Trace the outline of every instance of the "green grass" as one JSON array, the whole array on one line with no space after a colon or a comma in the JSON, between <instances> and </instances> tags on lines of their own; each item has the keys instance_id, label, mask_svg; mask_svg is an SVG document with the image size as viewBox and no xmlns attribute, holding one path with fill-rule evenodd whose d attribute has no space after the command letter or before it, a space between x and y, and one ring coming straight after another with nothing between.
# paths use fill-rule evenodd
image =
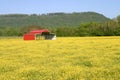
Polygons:
<instances>
[{"instance_id":1,"label":"green grass","mask_svg":"<svg viewBox=\"0 0 120 80\"><path fill-rule=\"evenodd\" d=\"M25 41L20 38L0 38L0 80L119 80L120 78L120 37L65 37L59 37L61 38L57 38L57 40L43 40L29 41Z\"/></svg>"}]
</instances>

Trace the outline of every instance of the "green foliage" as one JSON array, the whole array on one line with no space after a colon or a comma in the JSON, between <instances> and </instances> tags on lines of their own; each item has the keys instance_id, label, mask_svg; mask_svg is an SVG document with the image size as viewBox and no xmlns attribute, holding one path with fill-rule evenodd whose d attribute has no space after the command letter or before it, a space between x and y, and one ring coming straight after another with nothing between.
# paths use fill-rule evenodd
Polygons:
<instances>
[{"instance_id":1,"label":"green foliage","mask_svg":"<svg viewBox=\"0 0 120 80\"><path fill-rule=\"evenodd\" d=\"M20 28L12 27L1 27L0 30L0 36L21 36L22 35L22 31L21 33Z\"/></svg>"},{"instance_id":2,"label":"green foliage","mask_svg":"<svg viewBox=\"0 0 120 80\"><path fill-rule=\"evenodd\" d=\"M120 16L117 17L116 20L111 20L100 14L93 12L84 12L80 13L57 13L41 14L42 15L33 14L29 15L25 14L16 14L4 15L0 15L0 36L21 36L26 33L28 33L32 30L39 29L48 29L52 32L56 33L57 36L91 36L120 36Z\"/></svg>"},{"instance_id":3,"label":"green foliage","mask_svg":"<svg viewBox=\"0 0 120 80\"><path fill-rule=\"evenodd\" d=\"M84 24L81 24L78 28L78 32L76 32L80 35L78 36L112 36L116 35L119 36L120 34L120 27L117 22L110 20L112 21L108 21L106 22L101 24L101 23L92 22Z\"/></svg>"},{"instance_id":4,"label":"green foliage","mask_svg":"<svg viewBox=\"0 0 120 80\"><path fill-rule=\"evenodd\" d=\"M120 14L118 17L117 15L117 19L119 26L120 24Z\"/></svg>"},{"instance_id":5,"label":"green foliage","mask_svg":"<svg viewBox=\"0 0 120 80\"><path fill-rule=\"evenodd\" d=\"M0 15L0 27L10 27L8 26L17 27L31 26L35 26L36 24L36 26L51 27L67 26L71 27L75 26L79 26L79 24L87 22L99 22L101 23L108 20L111 20L102 15L94 12L85 12L83 13L52 13L39 15L35 14L30 15L24 14L16 14L4 15Z\"/></svg>"},{"instance_id":6,"label":"green foliage","mask_svg":"<svg viewBox=\"0 0 120 80\"><path fill-rule=\"evenodd\" d=\"M77 31L77 28L71 27L59 27L57 28L55 34L56 32L57 36L65 36L63 37L68 36L77 36L78 35L76 31Z\"/></svg>"}]
</instances>

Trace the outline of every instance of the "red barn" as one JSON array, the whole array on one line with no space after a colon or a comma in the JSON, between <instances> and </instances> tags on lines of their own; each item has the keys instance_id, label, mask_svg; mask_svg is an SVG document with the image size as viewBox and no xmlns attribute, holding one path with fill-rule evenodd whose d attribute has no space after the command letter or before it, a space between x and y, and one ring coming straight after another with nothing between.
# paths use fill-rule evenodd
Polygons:
<instances>
[{"instance_id":1,"label":"red barn","mask_svg":"<svg viewBox=\"0 0 120 80\"><path fill-rule=\"evenodd\" d=\"M51 39L56 38L55 34L51 33L49 33L51 32L45 29L41 29L43 30L34 30L29 32L31 33L25 34L23 35L23 39L26 40L36 40L36 36L38 35L39 36L44 36L45 39Z\"/></svg>"}]
</instances>

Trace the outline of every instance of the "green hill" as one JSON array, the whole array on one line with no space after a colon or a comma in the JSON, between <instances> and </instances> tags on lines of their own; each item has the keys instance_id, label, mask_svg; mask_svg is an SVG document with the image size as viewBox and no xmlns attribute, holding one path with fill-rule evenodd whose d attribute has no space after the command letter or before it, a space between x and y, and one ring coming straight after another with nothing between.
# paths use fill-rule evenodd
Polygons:
<instances>
[{"instance_id":1,"label":"green hill","mask_svg":"<svg viewBox=\"0 0 120 80\"><path fill-rule=\"evenodd\" d=\"M60 26L66 27L64 26L71 27L76 27L80 25L81 23L94 22L98 22L100 23L110 20L110 19L101 14L93 12L83 12L79 13L53 13L43 14L39 15L35 14L30 15L26 14L12 14L4 15L0 15L0 27L20 27L31 26L35 26L50 27L62 27Z\"/></svg>"}]
</instances>

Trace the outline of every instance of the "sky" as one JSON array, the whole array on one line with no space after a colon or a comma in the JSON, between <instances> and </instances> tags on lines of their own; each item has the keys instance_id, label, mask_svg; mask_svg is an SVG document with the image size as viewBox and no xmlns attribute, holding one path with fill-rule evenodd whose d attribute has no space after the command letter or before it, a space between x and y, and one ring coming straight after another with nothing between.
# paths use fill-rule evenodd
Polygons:
<instances>
[{"instance_id":1,"label":"sky","mask_svg":"<svg viewBox=\"0 0 120 80\"><path fill-rule=\"evenodd\" d=\"M96 12L102 14L107 17L112 18L114 18L118 16L119 14L120 16L120 0L0 0L0 14L42 14L58 12L72 13L73 12L88 12L88 11L92 12Z\"/></svg>"}]
</instances>

